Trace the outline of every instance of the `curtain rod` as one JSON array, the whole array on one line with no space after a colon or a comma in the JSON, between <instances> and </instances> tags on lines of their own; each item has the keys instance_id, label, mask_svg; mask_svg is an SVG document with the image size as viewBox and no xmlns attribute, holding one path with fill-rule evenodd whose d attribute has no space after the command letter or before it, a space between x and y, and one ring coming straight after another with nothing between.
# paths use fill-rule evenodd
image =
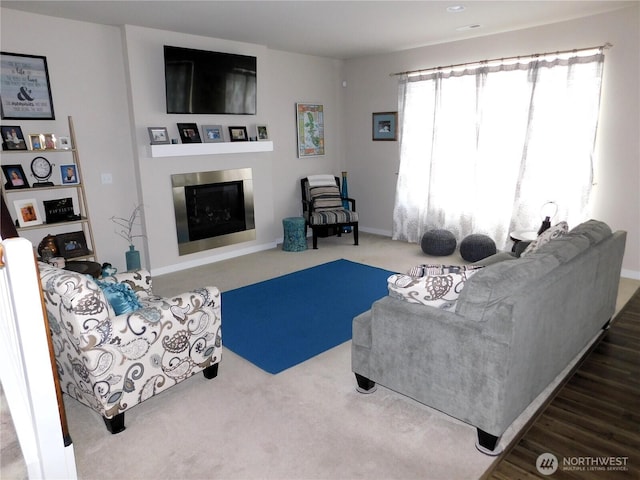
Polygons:
<instances>
[{"instance_id":1,"label":"curtain rod","mask_svg":"<svg viewBox=\"0 0 640 480\"><path fill-rule=\"evenodd\" d=\"M614 46L612 43L607 42L603 45L578 49L573 49L561 51L542 53L519 56L505 57L458 64L420 69L394 73L391 73L390 76L408 75L413 74L433 71L441 69L451 69L464 66L475 65L491 62L516 60L540 57L548 55L554 55L600 49L608 49Z\"/></svg>"}]
</instances>

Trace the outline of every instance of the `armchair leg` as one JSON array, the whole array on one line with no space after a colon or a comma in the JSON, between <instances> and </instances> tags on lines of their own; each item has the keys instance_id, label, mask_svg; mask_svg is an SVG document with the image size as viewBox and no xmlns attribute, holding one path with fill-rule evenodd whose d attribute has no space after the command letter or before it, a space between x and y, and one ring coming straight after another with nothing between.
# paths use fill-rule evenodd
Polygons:
<instances>
[{"instance_id":1,"label":"armchair leg","mask_svg":"<svg viewBox=\"0 0 640 480\"><path fill-rule=\"evenodd\" d=\"M357 246L358 244L358 226L357 224L353 226L354 244L355 245Z\"/></svg>"},{"instance_id":2,"label":"armchair leg","mask_svg":"<svg viewBox=\"0 0 640 480\"><path fill-rule=\"evenodd\" d=\"M103 417L104 422L109 432L113 434L117 434L125 430L124 419L124 411L111 418Z\"/></svg>"},{"instance_id":3,"label":"armchair leg","mask_svg":"<svg viewBox=\"0 0 640 480\"><path fill-rule=\"evenodd\" d=\"M208 367L203 370L203 374L206 379L212 379L216 377L218 373L218 369L219 363L214 364Z\"/></svg>"},{"instance_id":4,"label":"armchair leg","mask_svg":"<svg viewBox=\"0 0 640 480\"><path fill-rule=\"evenodd\" d=\"M313 245L313 249L317 249L317 238L318 240L317 232L314 228L312 234L313 234L312 241Z\"/></svg>"}]
</instances>

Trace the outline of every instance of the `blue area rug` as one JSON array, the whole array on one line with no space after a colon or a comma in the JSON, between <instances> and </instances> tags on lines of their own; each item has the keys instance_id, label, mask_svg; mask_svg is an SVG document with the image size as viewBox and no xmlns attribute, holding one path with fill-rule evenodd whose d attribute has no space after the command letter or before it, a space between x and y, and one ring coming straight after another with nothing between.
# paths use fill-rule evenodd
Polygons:
<instances>
[{"instance_id":1,"label":"blue area rug","mask_svg":"<svg viewBox=\"0 0 640 480\"><path fill-rule=\"evenodd\" d=\"M393 272L341 259L262 282L222 293L222 345L269 373L276 374L351 339L353 317L369 309L372 303L387 294L387 279Z\"/></svg>"}]
</instances>

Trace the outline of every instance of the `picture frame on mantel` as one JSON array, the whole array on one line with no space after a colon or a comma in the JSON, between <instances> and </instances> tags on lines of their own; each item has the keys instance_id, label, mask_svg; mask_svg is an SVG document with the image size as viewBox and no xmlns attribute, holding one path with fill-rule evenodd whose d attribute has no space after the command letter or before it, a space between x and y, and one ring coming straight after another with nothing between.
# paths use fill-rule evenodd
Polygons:
<instances>
[{"instance_id":1,"label":"picture frame on mantel","mask_svg":"<svg viewBox=\"0 0 640 480\"><path fill-rule=\"evenodd\" d=\"M55 120L47 62L46 57L5 52L0 52L0 76L1 80L0 89L1 119L6 120Z\"/></svg>"},{"instance_id":2,"label":"picture frame on mantel","mask_svg":"<svg viewBox=\"0 0 640 480\"><path fill-rule=\"evenodd\" d=\"M378 112L372 114L372 141L397 141L397 112Z\"/></svg>"},{"instance_id":3,"label":"picture frame on mantel","mask_svg":"<svg viewBox=\"0 0 640 480\"><path fill-rule=\"evenodd\" d=\"M169 144L170 142L168 132L166 127L148 127L148 132L151 146L152 145Z\"/></svg>"},{"instance_id":4,"label":"picture frame on mantel","mask_svg":"<svg viewBox=\"0 0 640 480\"><path fill-rule=\"evenodd\" d=\"M195 123L177 123L178 130L181 138L182 143L202 143L201 140L197 124Z\"/></svg>"}]
</instances>

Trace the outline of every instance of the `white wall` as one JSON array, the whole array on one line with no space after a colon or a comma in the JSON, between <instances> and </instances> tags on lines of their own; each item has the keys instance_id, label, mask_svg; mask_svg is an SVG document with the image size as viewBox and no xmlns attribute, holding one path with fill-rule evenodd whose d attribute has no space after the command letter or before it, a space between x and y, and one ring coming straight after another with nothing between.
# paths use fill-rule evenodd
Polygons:
<instances>
[{"instance_id":1,"label":"white wall","mask_svg":"<svg viewBox=\"0 0 640 480\"><path fill-rule=\"evenodd\" d=\"M397 110L397 82L389 73L496 58L595 46L610 42L615 46L606 52L601 112L595 159L595 185L592 204L592 217L605 221L614 229L628 230L628 238L623 267L625 276L640 278L640 128L639 69L640 45L639 30L640 6L582 19L513 32L409 50L404 52L353 59L345 62L345 76L349 84L345 112L345 124L347 128L346 154L350 177L350 186L356 196L362 225L373 231L390 232L392 227L393 200L399 159L397 143L371 141L371 112Z\"/></svg>"},{"instance_id":2,"label":"white wall","mask_svg":"<svg viewBox=\"0 0 640 480\"><path fill-rule=\"evenodd\" d=\"M35 133L52 133L68 135L67 115L73 117L89 208L100 262L109 261L124 270L124 252L127 247L126 241L114 234L114 226L109 217L128 215L136 201L135 178L132 169L132 148L120 29L38 15L1 8L0 13L0 43L3 51L46 56L47 58L56 121L3 121L3 124L19 124L24 134ZM32 233L29 239L37 244L48 232L44 229ZM26 173L30 175L29 164L34 155L20 155ZM101 173L113 173L113 184L105 185L101 184ZM71 157L47 156L56 165L70 162ZM16 160L17 155L12 155L11 162ZM2 162L8 162L7 158L3 156Z\"/></svg>"}]
</instances>

